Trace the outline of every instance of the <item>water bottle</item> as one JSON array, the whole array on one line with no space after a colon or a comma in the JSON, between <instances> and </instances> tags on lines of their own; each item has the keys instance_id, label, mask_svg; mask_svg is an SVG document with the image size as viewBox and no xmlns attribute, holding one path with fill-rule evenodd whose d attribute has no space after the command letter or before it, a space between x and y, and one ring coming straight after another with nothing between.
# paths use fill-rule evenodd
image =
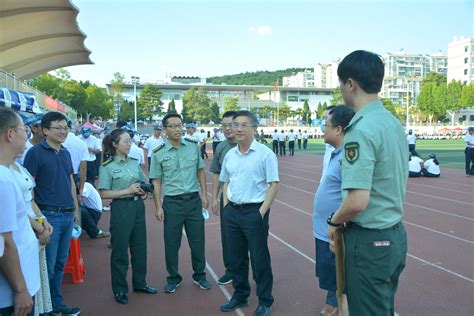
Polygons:
<instances>
[{"instance_id":1,"label":"water bottle","mask_svg":"<svg viewBox=\"0 0 474 316\"><path fill-rule=\"evenodd\" d=\"M209 218L209 213L207 209L203 208L202 209L202 215L205 221L207 221Z\"/></svg>"}]
</instances>

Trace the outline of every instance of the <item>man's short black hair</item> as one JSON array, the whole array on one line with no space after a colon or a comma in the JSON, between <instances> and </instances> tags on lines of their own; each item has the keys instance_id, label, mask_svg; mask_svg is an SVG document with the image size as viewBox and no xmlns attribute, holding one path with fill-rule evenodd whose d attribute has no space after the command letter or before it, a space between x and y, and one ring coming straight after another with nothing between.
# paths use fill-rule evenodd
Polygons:
<instances>
[{"instance_id":1,"label":"man's short black hair","mask_svg":"<svg viewBox=\"0 0 474 316\"><path fill-rule=\"evenodd\" d=\"M180 119L182 123L182 119L181 115L180 115L175 112L170 112L168 113L163 117L162 122L162 123L165 128L167 124L167 120L172 117L176 117Z\"/></svg>"},{"instance_id":2,"label":"man's short black hair","mask_svg":"<svg viewBox=\"0 0 474 316\"><path fill-rule=\"evenodd\" d=\"M233 119L235 119L240 116L245 116L249 118L251 122L252 127L258 127L259 122L255 114L249 111L245 110L240 110L242 111L237 111L235 115L234 113Z\"/></svg>"},{"instance_id":3,"label":"man's short black hair","mask_svg":"<svg viewBox=\"0 0 474 316\"><path fill-rule=\"evenodd\" d=\"M21 119L17 113L18 112L16 112L10 108L2 107L0 107L0 133L4 134L3 133L10 128L18 124L21 120Z\"/></svg>"},{"instance_id":4,"label":"man's short black hair","mask_svg":"<svg viewBox=\"0 0 474 316\"><path fill-rule=\"evenodd\" d=\"M118 120L116 124L116 128L121 128L126 125L127 125L127 122L124 120Z\"/></svg>"},{"instance_id":5,"label":"man's short black hair","mask_svg":"<svg viewBox=\"0 0 474 316\"><path fill-rule=\"evenodd\" d=\"M355 81L363 91L370 94L379 93L381 90L384 74L384 65L380 56L374 53L362 50L358 50L351 53L344 58L338 66L337 73L340 80L345 84L349 78Z\"/></svg>"},{"instance_id":6,"label":"man's short black hair","mask_svg":"<svg viewBox=\"0 0 474 316\"><path fill-rule=\"evenodd\" d=\"M335 106L329 110L328 114L328 118L331 114L330 120L328 119L334 128L338 126L340 126L344 129L347 127L355 114L355 113L353 109L347 106L343 105L338 105L340 106Z\"/></svg>"},{"instance_id":7,"label":"man's short black hair","mask_svg":"<svg viewBox=\"0 0 474 316\"><path fill-rule=\"evenodd\" d=\"M226 111L222 116L222 118L230 117L234 117L234 115L238 112L236 111L230 110L232 111Z\"/></svg>"},{"instance_id":8,"label":"man's short black hair","mask_svg":"<svg viewBox=\"0 0 474 316\"><path fill-rule=\"evenodd\" d=\"M59 112L51 111L53 112L49 112L44 115L41 121L41 127L44 128L50 128L51 126L51 122L58 121L66 121L67 123L67 117L63 114Z\"/></svg>"}]
</instances>

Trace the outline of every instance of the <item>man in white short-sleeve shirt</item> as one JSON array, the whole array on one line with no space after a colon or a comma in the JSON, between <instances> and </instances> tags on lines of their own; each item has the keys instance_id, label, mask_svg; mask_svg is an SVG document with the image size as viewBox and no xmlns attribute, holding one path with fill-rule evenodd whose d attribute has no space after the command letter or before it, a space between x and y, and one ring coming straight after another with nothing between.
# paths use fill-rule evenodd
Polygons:
<instances>
[{"instance_id":1,"label":"man in white short-sleeve shirt","mask_svg":"<svg viewBox=\"0 0 474 316\"><path fill-rule=\"evenodd\" d=\"M273 277L268 246L269 214L271 205L278 191L279 182L277 157L268 147L256 141L255 136L258 125L258 120L254 114L248 111L240 111L234 115L232 123L233 132L238 143L236 147L229 150L224 159L219 180L224 183L223 193L224 201L224 218L226 229L231 269L233 273L233 286L235 290L231 300L220 306L221 311L228 312L247 305L250 292L250 287L248 279L248 253L250 252L253 273L257 286L257 295L259 299L259 303L254 315L269 315L274 300L272 295Z\"/></svg>"},{"instance_id":2,"label":"man in white short-sleeve shirt","mask_svg":"<svg viewBox=\"0 0 474 316\"><path fill-rule=\"evenodd\" d=\"M87 170L86 181L94 185L98 172L96 165L96 154L101 154L101 143L96 137L92 136L92 128L84 125L81 129L81 134L77 137L86 144L88 148L89 156L87 160Z\"/></svg>"},{"instance_id":3,"label":"man in white short-sleeve shirt","mask_svg":"<svg viewBox=\"0 0 474 316\"><path fill-rule=\"evenodd\" d=\"M0 220L0 233L5 240L4 253L0 260L0 314L5 315L13 314L24 315L30 312L33 306L32 298L40 288L38 242L29 221L26 207L21 191L17 185L9 168L16 158L22 155L27 137L25 126L19 116L12 110L8 108L0 108L0 199L2 206Z\"/></svg>"},{"instance_id":4,"label":"man in white short-sleeve shirt","mask_svg":"<svg viewBox=\"0 0 474 316\"><path fill-rule=\"evenodd\" d=\"M97 225L101 217L103 206L101 198L99 194L95 188L89 183L85 183L82 193L83 198L79 204L81 209L81 226L87 233L91 238L101 238L110 236L110 233L103 231L97 227Z\"/></svg>"},{"instance_id":5,"label":"man in white short-sleeve shirt","mask_svg":"<svg viewBox=\"0 0 474 316\"><path fill-rule=\"evenodd\" d=\"M164 142L163 138L161 137L162 127L158 125L154 127L154 131L153 136L149 137L145 142L143 147L144 151L144 155L147 157L148 171L150 167L151 157L154 149L163 144Z\"/></svg>"},{"instance_id":6,"label":"man in white short-sleeve shirt","mask_svg":"<svg viewBox=\"0 0 474 316\"><path fill-rule=\"evenodd\" d=\"M78 184L79 192L82 192L86 180L87 170L87 162L90 157L88 148L85 142L80 139L72 132L68 132L68 135L63 145L70 153L74 173L73 175L74 181ZM70 122L68 122L68 126L70 127Z\"/></svg>"}]
</instances>

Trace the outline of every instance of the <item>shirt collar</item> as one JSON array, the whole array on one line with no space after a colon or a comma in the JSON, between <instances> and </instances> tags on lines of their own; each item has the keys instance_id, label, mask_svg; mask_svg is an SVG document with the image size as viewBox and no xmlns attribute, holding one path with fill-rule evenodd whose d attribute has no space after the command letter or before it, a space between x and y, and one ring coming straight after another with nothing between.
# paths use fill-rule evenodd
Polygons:
<instances>
[{"instance_id":1,"label":"shirt collar","mask_svg":"<svg viewBox=\"0 0 474 316\"><path fill-rule=\"evenodd\" d=\"M256 151L258 144L258 142L254 139L251 144L249 148L245 153L241 153L239 147L239 145L237 145L237 152L239 155L243 155L247 154L251 151Z\"/></svg>"},{"instance_id":2,"label":"shirt collar","mask_svg":"<svg viewBox=\"0 0 474 316\"><path fill-rule=\"evenodd\" d=\"M334 150L331 154L331 159L338 155L340 153L341 153L342 150L342 146Z\"/></svg>"},{"instance_id":3,"label":"shirt collar","mask_svg":"<svg viewBox=\"0 0 474 316\"><path fill-rule=\"evenodd\" d=\"M174 148L177 149L168 141L170 140L166 139L164 141L165 149L169 151L170 150ZM181 145L187 145L185 140L184 137L181 137L180 142Z\"/></svg>"},{"instance_id":4,"label":"shirt collar","mask_svg":"<svg viewBox=\"0 0 474 316\"><path fill-rule=\"evenodd\" d=\"M362 119L364 115L366 115L371 112L383 108L383 104L380 100L376 100L376 101L370 103L357 112L351 120L349 124L345 129L346 130L347 130L353 125L361 119Z\"/></svg>"},{"instance_id":5,"label":"shirt collar","mask_svg":"<svg viewBox=\"0 0 474 316\"><path fill-rule=\"evenodd\" d=\"M115 155L113 159L113 161L119 163L128 161L128 156L126 156L125 160L122 160L119 155Z\"/></svg>"},{"instance_id":6,"label":"shirt collar","mask_svg":"<svg viewBox=\"0 0 474 316\"><path fill-rule=\"evenodd\" d=\"M48 150L50 150L57 151L49 145L46 141L45 139L42 139L39 144L44 148ZM60 148L60 150L64 149L64 148L61 143Z\"/></svg>"}]
</instances>

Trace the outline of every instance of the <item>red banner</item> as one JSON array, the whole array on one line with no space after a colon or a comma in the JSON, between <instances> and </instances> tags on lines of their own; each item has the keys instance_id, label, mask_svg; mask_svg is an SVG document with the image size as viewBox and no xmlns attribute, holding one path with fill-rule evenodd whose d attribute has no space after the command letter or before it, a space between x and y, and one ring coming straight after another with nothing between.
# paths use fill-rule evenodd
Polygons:
<instances>
[{"instance_id":1,"label":"red banner","mask_svg":"<svg viewBox=\"0 0 474 316\"><path fill-rule=\"evenodd\" d=\"M48 109L55 111L62 112L60 113L65 113L65 108L64 104L61 103L48 96L45 96L45 104Z\"/></svg>"}]
</instances>

